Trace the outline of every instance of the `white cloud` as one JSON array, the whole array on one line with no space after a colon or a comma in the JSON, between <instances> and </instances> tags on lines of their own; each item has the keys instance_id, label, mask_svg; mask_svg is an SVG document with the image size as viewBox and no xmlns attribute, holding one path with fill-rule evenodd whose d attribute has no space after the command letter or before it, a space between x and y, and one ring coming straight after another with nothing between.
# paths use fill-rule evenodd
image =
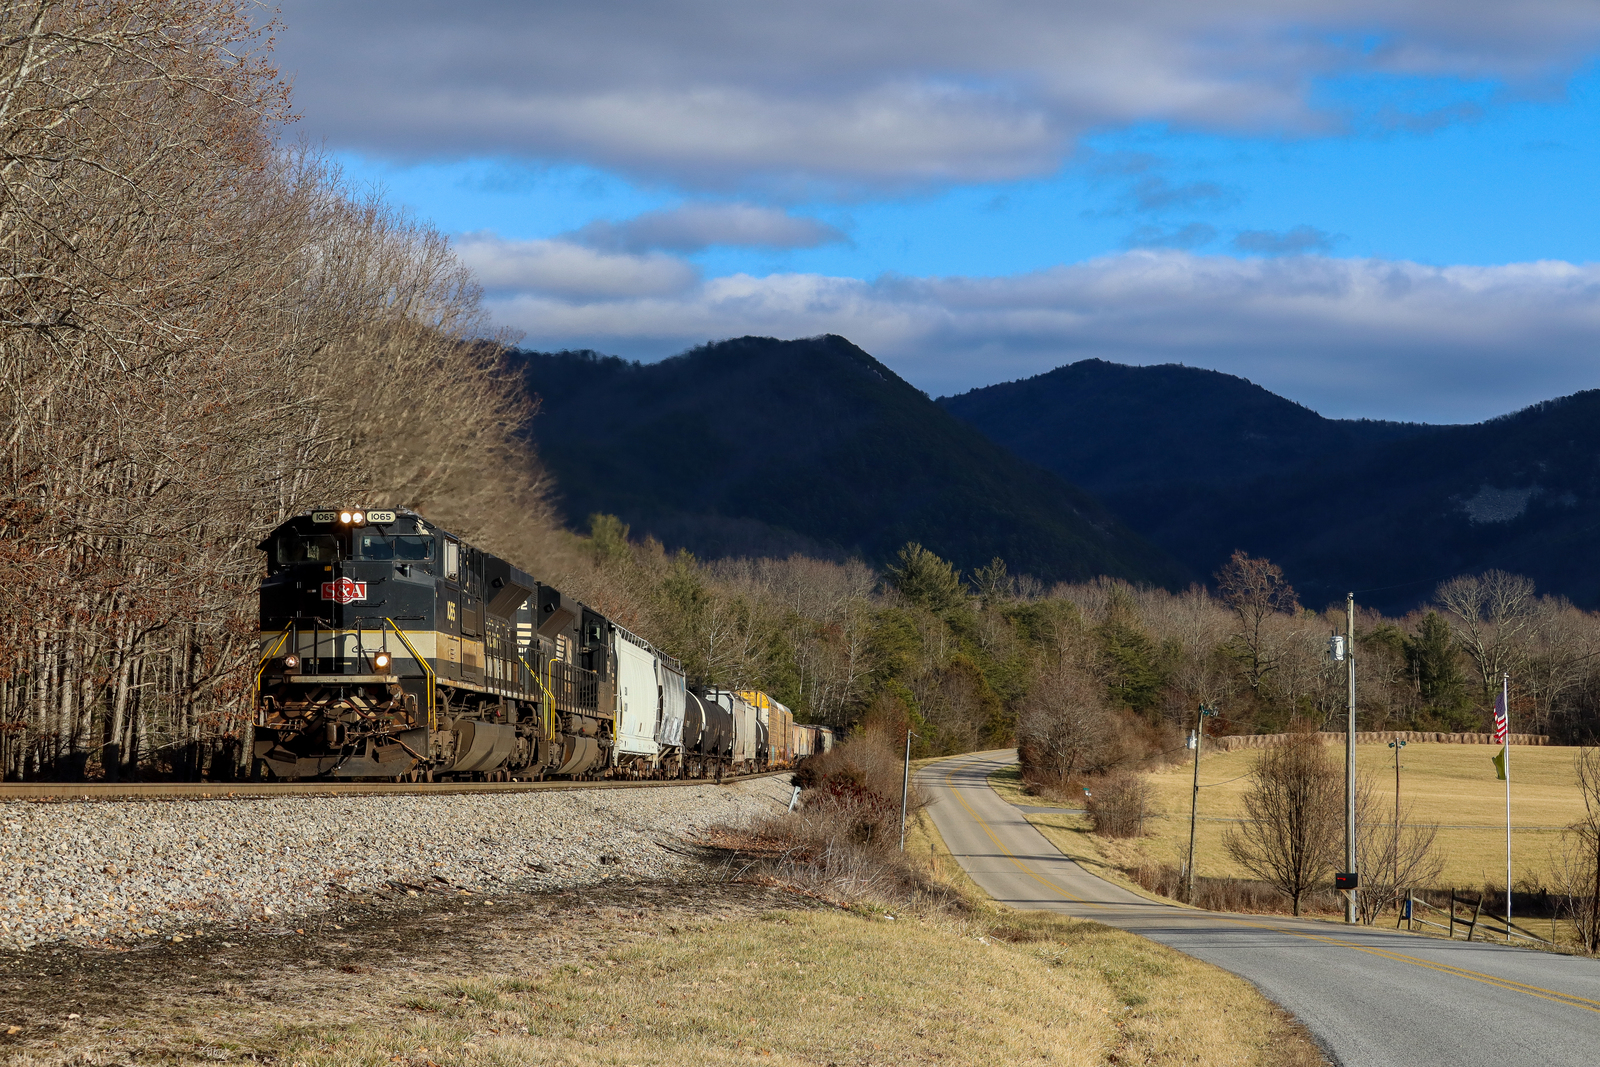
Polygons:
<instances>
[{"instance_id":1,"label":"white cloud","mask_svg":"<svg viewBox=\"0 0 1600 1067\"><path fill-rule=\"evenodd\" d=\"M633 252L652 250L695 252L715 245L779 249L808 248L848 240L844 232L813 218L793 216L781 210L742 203L691 203L670 209L647 212L623 221L596 220L565 236L570 240L596 248Z\"/></svg>"},{"instance_id":2,"label":"white cloud","mask_svg":"<svg viewBox=\"0 0 1600 1067\"><path fill-rule=\"evenodd\" d=\"M459 259L472 268L485 288L491 292L532 290L555 296L591 301L620 298L650 298L680 294L694 286L699 279L695 267L678 258L657 253L642 255L601 251L562 240L507 240L488 232L461 234L453 243Z\"/></svg>"},{"instance_id":3,"label":"white cloud","mask_svg":"<svg viewBox=\"0 0 1600 1067\"><path fill-rule=\"evenodd\" d=\"M1347 73L1499 80L1547 85L1574 69L1600 41L1600 20L1587 0L1320 0L1220 0L1199 4L1186 0L826 0L779 6L736 0L595 0L580 4L547 0L390 0L379 15L352 0L286 0L279 53L312 131L340 147L405 158L490 154L576 161L704 188L785 185L841 188L1017 178L1053 170L1082 131L1149 120L1227 132L1324 129L1341 121L1310 101L1318 79ZM1385 110L1381 123L1398 128L1460 120L1467 101L1447 101L1418 116Z\"/></svg>"},{"instance_id":4,"label":"white cloud","mask_svg":"<svg viewBox=\"0 0 1600 1067\"><path fill-rule=\"evenodd\" d=\"M1237 373L1331 415L1463 421L1480 419L1549 397L1600 385L1600 265L1539 262L1490 267L1432 267L1414 263L1305 256L1246 260L1173 251L1135 251L1048 270L1004 277L883 277L871 282L806 274L720 276L681 290L618 298L613 287L587 299L571 288L500 293L489 304L499 321L525 331L530 348L589 347L639 358L663 356L709 339L752 334L792 337L839 332L935 395L1037 373L1090 356L1128 363L1183 362Z\"/></svg>"}]
</instances>

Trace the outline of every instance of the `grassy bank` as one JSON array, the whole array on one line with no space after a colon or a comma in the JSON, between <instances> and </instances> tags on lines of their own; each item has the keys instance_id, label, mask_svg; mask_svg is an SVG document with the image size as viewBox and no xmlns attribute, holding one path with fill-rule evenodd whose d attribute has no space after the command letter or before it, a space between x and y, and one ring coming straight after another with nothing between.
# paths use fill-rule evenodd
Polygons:
<instances>
[{"instance_id":1,"label":"grassy bank","mask_svg":"<svg viewBox=\"0 0 1600 1067\"><path fill-rule=\"evenodd\" d=\"M941 924L835 911L773 911L742 925L705 925L609 953L600 967L565 967L538 976L489 976L444 988L437 1000L413 1001L411 1020L348 1031L329 1041L297 1041L284 1051L309 1067L391 1063L396 1057L465 1064L709 1064L759 1062L807 1064L912 1060L978 1064L1055 1063L1282 1063L1279 1045L1291 1029L1246 986L1217 991L1215 973L1138 939L1118 937L1092 925L1028 916L963 937Z\"/></svg>"},{"instance_id":2,"label":"grassy bank","mask_svg":"<svg viewBox=\"0 0 1600 1067\"><path fill-rule=\"evenodd\" d=\"M599 905L578 895L496 895L492 909L472 897L443 900L401 917L380 909L307 923L302 935L254 944L207 939L49 964L77 975L31 978L38 960L9 960L0 987L0 1058L22 1067L151 1061L178 1064L249 1060L292 1067L507 1067L514 1065L866 1064L909 1061L969 1064L1233 1064L1302 1067L1323 1062L1301 1030L1246 983L1147 941L1086 922L974 904L962 914L912 915L877 907L837 908L768 887L711 883L630 891L612 884ZM925 828L912 835L929 869L948 869Z\"/></svg>"}]
</instances>

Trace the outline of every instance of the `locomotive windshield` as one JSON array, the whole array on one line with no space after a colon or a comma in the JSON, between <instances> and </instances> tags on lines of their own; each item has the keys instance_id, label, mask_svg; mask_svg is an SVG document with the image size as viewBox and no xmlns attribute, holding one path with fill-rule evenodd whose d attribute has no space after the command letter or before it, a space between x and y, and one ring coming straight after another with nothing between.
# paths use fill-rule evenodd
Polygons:
<instances>
[{"instance_id":1,"label":"locomotive windshield","mask_svg":"<svg viewBox=\"0 0 1600 1067\"><path fill-rule=\"evenodd\" d=\"M340 558L338 540L332 534L317 534L305 535L289 533L278 538L276 545L276 557L279 565L289 565L307 562L335 562Z\"/></svg>"},{"instance_id":2,"label":"locomotive windshield","mask_svg":"<svg viewBox=\"0 0 1600 1067\"><path fill-rule=\"evenodd\" d=\"M362 534L358 539L358 558L365 560L384 560L423 561L431 558L432 538L406 535L388 536L376 532Z\"/></svg>"}]
</instances>

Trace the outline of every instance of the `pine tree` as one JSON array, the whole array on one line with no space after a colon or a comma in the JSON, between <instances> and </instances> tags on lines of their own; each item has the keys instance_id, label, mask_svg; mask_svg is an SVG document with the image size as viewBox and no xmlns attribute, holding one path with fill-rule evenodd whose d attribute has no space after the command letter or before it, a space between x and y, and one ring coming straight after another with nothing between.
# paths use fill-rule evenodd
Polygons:
<instances>
[{"instance_id":1,"label":"pine tree","mask_svg":"<svg viewBox=\"0 0 1600 1067\"><path fill-rule=\"evenodd\" d=\"M890 584L911 602L941 616L948 614L966 601L966 591L959 574L950 563L916 542L908 542L898 553L899 565L890 565L887 569Z\"/></svg>"}]
</instances>

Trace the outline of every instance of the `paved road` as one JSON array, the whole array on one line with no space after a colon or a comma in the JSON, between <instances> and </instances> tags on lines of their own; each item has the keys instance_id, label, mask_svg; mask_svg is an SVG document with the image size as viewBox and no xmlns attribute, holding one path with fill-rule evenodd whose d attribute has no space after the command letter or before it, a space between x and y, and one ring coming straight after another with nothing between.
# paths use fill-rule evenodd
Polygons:
<instances>
[{"instance_id":1,"label":"paved road","mask_svg":"<svg viewBox=\"0 0 1600 1067\"><path fill-rule=\"evenodd\" d=\"M931 765L919 773L919 784L932 799L930 813L947 846L979 886L1003 903L1020 908L1058 911L1130 930L1245 977L1294 1014L1316 1035L1339 1064L1349 1067L1592 1067L1600 1062L1600 961L1478 943L1453 942L1384 929L1272 917L1216 914L1155 903L1094 876L1062 854L987 785L987 775L1016 759L1012 750L959 757Z\"/></svg>"}]
</instances>

